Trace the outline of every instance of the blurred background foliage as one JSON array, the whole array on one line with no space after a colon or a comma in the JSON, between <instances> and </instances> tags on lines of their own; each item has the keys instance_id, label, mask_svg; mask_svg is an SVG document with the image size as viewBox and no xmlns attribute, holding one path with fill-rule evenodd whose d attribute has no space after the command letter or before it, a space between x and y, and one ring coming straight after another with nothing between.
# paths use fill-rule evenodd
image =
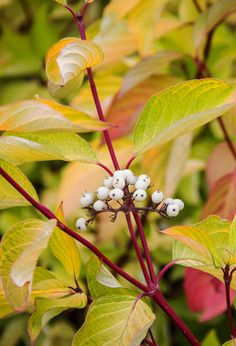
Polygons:
<instances>
[{"instance_id":1,"label":"blurred background foliage","mask_svg":"<svg viewBox=\"0 0 236 346\"><path fill-rule=\"evenodd\" d=\"M89 8L86 18L88 37L94 39L103 49L105 56L103 64L95 68L95 78L107 120L118 125L111 133L120 162L123 167L132 154L132 131L141 109L150 96L169 86L196 76L194 36L194 28L199 14L192 0L150 0L136 1L118 0L108 1L96 0ZM133 168L137 174L146 173L150 175L154 186L163 190L166 196L181 198L185 201L186 207L177 220L164 220L152 215L143 217L146 233L155 265L160 268L171 260L171 241L157 231L174 224L187 224L196 222L210 214L215 214L231 219L236 210L236 184L235 162L226 144L218 122L214 122L162 146L150 150L134 162ZM63 37L79 35L69 13L62 7L50 0L0 0L0 101L1 105L19 100L30 99L37 93L40 97L50 98L44 68L44 57L49 47ZM195 271L185 271L183 267L177 266L167 273L161 283L162 290L171 304L205 345L218 345L229 338L226 318L223 312L225 308L223 293L215 279ZM79 209L79 197L84 190L93 191L103 181L104 173L99 167L82 163L66 163L57 161L25 164L20 166L36 188L43 202L55 211L63 200L66 222L74 228L75 219L84 214ZM92 241L114 261L131 273L143 279L133 252L123 217L119 217L116 223L112 224L107 216L101 216L85 236ZM212 77L234 81L236 76L236 13L232 11L216 28L207 60L207 65ZM74 333L83 321L85 311L71 310L63 313L44 328L37 345L69 345ZM27 314L0 319L0 346L30 345L26 330L27 318ZM159 344L163 346L187 344L183 338L161 311L157 311L157 319L153 328ZM67 98L59 101L97 117L86 78L83 85ZM22 219L40 216L33 208L18 207L0 211L0 231L1 235L12 225ZM98 152L100 161L112 167L100 134L84 135ZM41 255L40 264L63 275L63 269L48 250ZM227 129L233 141L236 134L236 109L223 117ZM87 287L83 276L90 253L79 245L83 264L81 280L82 287ZM216 1L198 0L200 8L203 12ZM72 7L77 10L83 1L70 1ZM207 38L205 32L200 49L201 55Z\"/></svg>"}]
</instances>

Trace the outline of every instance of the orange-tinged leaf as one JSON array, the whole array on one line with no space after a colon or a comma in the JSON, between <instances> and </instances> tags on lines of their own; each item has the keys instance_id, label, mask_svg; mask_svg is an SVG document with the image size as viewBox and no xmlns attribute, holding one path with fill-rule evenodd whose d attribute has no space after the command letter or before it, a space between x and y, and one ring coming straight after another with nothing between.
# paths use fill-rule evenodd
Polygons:
<instances>
[{"instance_id":1,"label":"orange-tinged leaf","mask_svg":"<svg viewBox=\"0 0 236 346\"><path fill-rule=\"evenodd\" d=\"M208 185L210 189L211 190L218 181L226 175L230 174L234 169L236 165L235 160L226 143L219 143L214 149L209 157L207 162L206 173L206 177ZM219 160L220 162L222 164L219 164Z\"/></svg>"},{"instance_id":2,"label":"orange-tinged leaf","mask_svg":"<svg viewBox=\"0 0 236 346\"><path fill-rule=\"evenodd\" d=\"M104 13L104 19L102 20L106 20L106 17L109 16L116 18L117 20L122 18L126 16L141 0L128 0L130 1L124 0L112 0L106 7Z\"/></svg>"},{"instance_id":3,"label":"orange-tinged leaf","mask_svg":"<svg viewBox=\"0 0 236 346\"><path fill-rule=\"evenodd\" d=\"M236 212L236 172L235 168L232 172L228 173L221 177L219 179L214 185L211 191L207 201L203 209L202 214L202 219L211 214L215 214L221 216L222 218L226 218L232 220Z\"/></svg>"},{"instance_id":4,"label":"orange-tinged leaf","mask_svg":"<svg viewBox=\"0 0 236 346\"><path fill-rule=\"evenodd\" d=\"M79 76L84 73L84 69L92 67L102 62L103 58L103 54L101 49L98 45L91 41L86 40L82 40L74 37L69 37L61 40L52 46L49 50L46 57L46 72L48 79L52 86L51 90L53 90L53 86L57 86L61 88L66 87L67 83L74 80Z\"/></svg>"},{"instance_id":5,"label":"orange-tinged leaf","mask_svg":"<svg viewBox=\"0 0 236 346\"><path fill-rule=\"evenodd\" d=\"M86 132L96 130L101 130L107 129L110 125L92 118L88 115L68 106L63 105L51 100L43 99L36 96L34 100L20 101L0 107L0 131L23 132L38 132L42 131L49 132L59 132L63 131L76 132Z\"/></svg>"},{"instance_id":6,"label":"orange-tinged leaf","mask_svg":"<svg viewBox=\"0 0 236 346\"><path fill-rule=\"evenodd\" d=\"M134 127L139 116L141 110L147 101L153 94L166 88L171 85L175 84L180 80L167 76L153 76L148 78L123 94L119 94L115 97L113 102L109 110L108 110L106 118L108 122L114 123L118 127L114 127L110 132L113 138L118 138L125 135L131 133Z\"/></svg>"}]
</instances>

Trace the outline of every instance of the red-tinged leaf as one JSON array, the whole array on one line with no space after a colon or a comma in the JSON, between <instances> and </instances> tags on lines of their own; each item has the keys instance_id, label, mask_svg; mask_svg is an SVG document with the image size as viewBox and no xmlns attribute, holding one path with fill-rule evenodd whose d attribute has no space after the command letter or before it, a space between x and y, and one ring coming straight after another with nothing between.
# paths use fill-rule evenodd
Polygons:
<instances>
[{"instance_id":1,"label":"red-tinged leaf","mask_svg":"<svg viewBox=\"0 0 236 346\"><path fill-rule=\"evenodd\" d=\"M185 273L184 284L184 288L187 301L189 308L194 312L200 312L199 320L202 322L209 320L221 314L226 310L225 289L224 284L214 277L207 273L202 272L198 270L191 268L187 268ZM236 291L231 289L231 304L236 295Z\"/></svg>"},{"instance_id":2,"label":"red-tinged leaf","mask_svg":"<svg viewBox=\"0 0 236 346\"><path fill-rule=\"evenodd\" d=\"M208 185L210 189L211 190L217 181L225 175L230 173L235 167L236 166L234 157L232 155L226 143L220 143L220 144L216 146L209 158L207 162L206 173L206 177Z\"/></svg>"},{"instance_id":3,"label":"red-tinged leaf","mask_svg":"<svg viewBox=\"0 0 236 346\"><path fill-rule=\"evenodd\" d=\"M211 214L219 215L223 218L226 218L232 220L236 212L236 169L231 172L225 175L218 180L213 187L202 213L202 220L206 217Z\"/></svg>"},{"instance_id":4,"label":"red-tinged leaf","mask_svg":"<svg viewBox=\"0 0 236 346\"><path fill-rule=\"evenodd\" d=\"M115 98L113 103L107 115L106 120L113 123L118 126L110 131L112 138L119 138L132 132L138 118L141 110L149 98L149 97L158 92L166 88L171 85L178 83L180 81L175 78L167 76L152 76L136 86L132 89L127 92L123 95L119 95Z\"/></svg>"}]
</instances>

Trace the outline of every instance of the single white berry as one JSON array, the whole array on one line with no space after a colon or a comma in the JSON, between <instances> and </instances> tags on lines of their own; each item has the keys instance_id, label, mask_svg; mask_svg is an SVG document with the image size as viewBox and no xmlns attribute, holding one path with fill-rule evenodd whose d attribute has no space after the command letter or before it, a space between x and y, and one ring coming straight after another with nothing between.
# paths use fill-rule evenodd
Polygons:
<instances>
[{"instance_id":1,"label":"single white berry","mask_svg":"<svg viewBox=\"0 0 236 346\"><path fill-rule=\"evenodd\" d=\"M109 176L107 177L105 177L104 182L104 186L108 188L111 188L112 187L113 177Z\"/></svg>"},{"instance_id":2,"label":"single white berry","mask_svg":"<svg viewBox=\"0 0 236 346\"><path fill-rule=\"evenodd\" d=\"M178 215L179 213L179 208L177 204L170 204L167 206L166 213L169 217L174 217Z\"/></svg>"},{"instance_id":3,"label":"single white berry","mask_svg":"<svg viewBox=\"0 0 236 346\"><path fill-rule=\"evenodd\" d=\"M92 204L93 200L93 194L89 192L84 192L81 197L80 199L80 203L82 207L87 207Z\"/></svg>"},{"instance_id":4,"label":"single white berry","mask_svg":"<svg viewBox=\"0 0 236 346\"><path fill-rule=\"evenodd\" d=\"M116 188L123 189L125 186L125 180L120 176L116 177L114 177L113 182L112 184L114 188Z\"/></svg>"},{"instance_id":5,"label":"single white berry","mask_svg":"<svg viewBox=\"0 0 236 346\"><path fill-rule=\"evenodd\" d=\"M79 218L78 220L77 218L76 224L76 228L82 231L85 231L87 227L85 218Z\"/></svg>"},{"instance_id":6,"label":"single white berry","mask_svg":"<svg viewBox=\"0 0 236 346\"><path fill-rule=\"evenodd\" d=\"M114 189L110 191L109 196L112 200L119 200L123 198L124 194L123 190L119 188L114 188Z\"/></svg>"},{"instance_id":7,"label":"single white berry","mask_svg":"<svg viewBox=\"0 0 236 346\"><path fill-rule=\"evenodd\" d=\"M100 200L97 200L93 205L93 209L98 212L102 211L107 209L107 207L106 203Z\"/></svg>"},{"instance_id":8,"label":"single white berry","mask_svg":"<svg viewBox=\"0 0 236 346\"><path fill-rule=\"evenodd\" d=\"M142 201L146 199L147 195L146 191L142 189L140 189L136 190L133 194L133 198L136 200L134 201Z\"/></svg>"},{"instance_id":9,"label":"single white berry","mask_svg":"<svg viewBox=\"0 0 236 346\"><path fill-rule=\"evenodd\" d=\"M125 181L126 175L125 173L124 170L116 170L113 174L114 177L120 177L124 179Z\"/></svg>"},{"instance_id":10,"label":"single white berry","mask_svg":"<svg viewBox=\"0 0 236 346\"><path fill-rule=\"evenodd\" d=\"M151 180L149 176L144 174L143 174L139 176L138 175L138 180L144 181L147 185L148 183L148 187L151 183Z\"/></svg>"},{"instance_id":11,"label":"single white berry","mask_svg":"<svg viewBox=\"0 0 236 346\"><path fill-rule=\"evenodd\" d=\"M106 186L102 186L98 188L96 192L97 196L98 199L102 200L106 200L109 196L109 192L110 192L109 188L105 187Z\"/></svg>"},{"instance_id":12,"label":"single white berry","mask_svg":"<svg viewBox=\"0 0 236 346\"><path fill-rule=\"evenodd\" d=\"M153 193L151 197L153 203L158 204L162 202L164 198L163 192L159 190L157 190L154 192Z\"/></svg>"},{"instance_id":13,"label":"single white berry","mask_svg":"<svg viewBox=\"0 0 236 346\"><path fill-rule=\"evenodd\" d=\"M134 185L136 182L138 178L134 174L131 170L127 169L124 170L126 177L126 182L130 185Z\"/></svg>"},{"instance_id":14,"label":"single white berry","mask_svg":"<svg viewBox=\"0 0 236 346\"><path fill-rule=\"evenodd\" d=\"M135 186L136 190L140 189L142 190L146 190L148 187L150 185L143 180L140 180L138 179L135 184Z\"/></svg>"},{"instance_id":15,"label":"single white berry","mask_svg":"<svg viewBox=\"0 0 236 346\"><path fill-rule=\"evenodd\" d=\"M184 209L184 202L182 200L178 199L174 199L173 202L173 203L178 205L180 211Z\"/></svg>"},{"instance_id":16,"label":"single white berry","mask_svg":"<svg viewBox=\"0 0 236 346\"><path fill-rule=\"evenodd\" d=\"M168 198L164 200L163 203L167 205L169 205L174 204L174 200L172 198Z\"/></svg>"}]
</instances>

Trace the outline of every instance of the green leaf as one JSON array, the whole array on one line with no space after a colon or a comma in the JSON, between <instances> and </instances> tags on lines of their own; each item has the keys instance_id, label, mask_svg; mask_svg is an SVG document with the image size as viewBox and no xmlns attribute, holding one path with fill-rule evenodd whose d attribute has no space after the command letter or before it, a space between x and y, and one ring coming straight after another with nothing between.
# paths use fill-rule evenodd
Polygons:
<instances>
[{"instance_id":1,"label":"green leaf","mask_svg":"<svg viewBox=\"0 0 236 346\"><path fill-rule=\"evenodd\" d=\"M87 278L87 282L90 294L94 298L98 298L103 296L112 295L131 295L135 297L140 293L137 291L121 287L120 283L116 279L105 266L101 263L97 257L93 256L92 255L87 265L87 272L86 270Z\"/></svg>"},{"instance_id":2,"label":"green leaf","mask_svg":"<svg viewBox=\"0 0 236 346\"><path fill-rule=\"evenodd\" d=\"M9 304L4 295L4 293L1 287L1 283L0 285L0 319L4 317L6 317L10 315L14 312L14 308Z\"/></svg>"},{"instance_id":3,"label":"green leaf","mask_svg":"<svg viewBox=\"0 0 236 346\"><path fill-rule=\"evenodd\" d=\"M52 46L49 50L46 57L46 72L49 82L50 82L49 87L50 90L53 94L58 89L62 92L64 87L65 91L64 97L68 93L67 84L72 82L76 80L76 85L82 82L85 68L89 68L101 63L103 59L103 53L100 47L96 43L87 40L83 40L73 37L70 38L65 38L61 40Z\"/></svg>"},{"instance_id":4,"label":"green leaf","mask_svg":"<svg viewBox=\"0 0 236 346\"><path fill-rule=\"evenodd\" d=\"M234 104L235 85L223 81L211 79L205 79L203 80L192 80L170 87L156 95L152 96L146 104L141 114L134 133L134 139L135 149L137 153L144 151L155 145L160 145L176 137L191 131L211 121L228 111Z\"/></svg>"},{"instance_id":5,"label":"green leaf","mask_svg":"<svg viewBox=\"0 0 236 346\"><path fill-rule=\"evenodd\" d=\"M1 241L1 245L0 249L1 253L0 270L0 276L2 280L2 286L8 301L16 310L22 310L26 307L32 287L33 274L38 259L42 251L47 247L48 241L56 224L56 220L51 220L47 222L32 219L20 222L15 225L6 232Z\"/></svg>"},{"instance_id":6,"label":"green leaf","mask_svg":"<svg viewBox=\"0 0 236 346\"><path fill-rule=\"evenodd\" d=\"M75 161L96 162L96 157L95 153L87 141L75 134L59 133L33 133L25 134L17 133L13 135L12 133L6 133L0 137L0 144L1 148L0 157L17 165L27 162L43 161L54 160Z\"/></svg>"},{"instance_id":7,"label":"green leaf","mask_svg":"<svg viewBox=\"0 0 236 346\"><path fill-rule=\"evenodd\" d=\"M109 345L121 345L119 346L131 345L135 346L140 344L155 319L155 316L152 312L149 306L139 299L137 302L135 297L125 295L123 296L113 295L99 298L92 303L90 307L84 324L80 330L76 334L73 340L72 346L79 346L93 344L98 346Z\"/></svg>"},{"instance_id":8,"label":"green leaf","mask_svg":"<svg viewBox=\"0 0 236 346\"><path fill-rule=\"evenodd\" d=\"M223 346L235 346L236 338L235 339L227 341L227 342L222 345Z\"/></svg>"},{"instance_id":9,"label":"green leaf","mask_svg":"<svg viewBox=\"0 0 236 346\"><path fill-rule=\"evenodd\" d=\"M18 206L27 206L31 204L11 185L3 178L5 177L0 176L0 209ZM36 192L34 188L26 176L22 173L20 169L6 161L0 159L0 167L4 169L20 186L23 186L25 191L32 197L38 202L38 197Z\"/></svg>"},{"instance_id":10,"label":"green leaf","mask_svg":"<svg viewBox=\"0 0 236 346\"><path fill-rule=\"evenodd\" d=\"M202 346L221 346L215 330L211 330L204 339L202 343Z\"/></svg>"},{"instance_id":11,"label":"green leaf","mask_svg":"<svg viewBox=\"0 0 236 346\"><path fill-rule=\"evenodd\" d=\"M195 23L193 30L193 35L195 47L197 49L199 48L202 42L207 36L211 30L212 30L224 20L226 16L236 9L236 1L234 0L223 0L225 1L217 0L213 5L200 15Z\"/></svg>"},{"instance_id":12,"label":"green leaf","mask_svg":"<svg viewBox=\"0 0 236 346\"><path fill-rule=\"evenodd\" d=\"M24 101L20 101L0 107L0 131L23 132L38 132L42 131L49 132L60 132L64 131L73 132L86 132L96 130L101 131L111 126L103 122L95 119L79 111L68 106L65 106L52 100L42 99L36 96L34 100Z\"/></svg>"},{"instance_id":13,"label":"green leaf","mask_svg":"<svg viewBox=\"0 0 236 346\"><path fill-rule=\"evenodd\" d=\"M61 263L69 274L71 275L72 279L77 279L79 275L81 262L79 251L74 239L61 230L57 227L56 227L50 239L50 248L53 254ZM63 205L62 207L62 203L57 213L57 217L63 222L64 220Z\"/></svg>"},{"instance_id":14,"label":"green leaf","mask_svg":"<svg viewBox=\"0 0 236 346\"><path fill-rule=\"evenodd\" d=\"M207 272L216 277L223 282L223 276L222 269L227 265L234 266L236 262L235 233L235 220L231 223L228 221L220 219L218 216L211 216L201 222L191 226L177 226L169 228L161 232L168 235L176 240L173 245L173 259L178 261L179 264L195 268ZM232 288L236 288L236 281L234 277L231 283Z\"/></svg>"},{"instance_id":15,"label":"green leaf","mask_svg":"<svg viewBox=\"0 0 236 346\"><path fill-rule=\"evenodd\" d=\"M54 317L60 314L61 312L70 308L76 308L83 309L87 304L87 296L83 293L77 293L70 296L62 298L54 299L36 298L35 306L35 310L31 316L28 323L28 331L32 341L36 340L42 328Z\"/></svg>"}]
</instances>

